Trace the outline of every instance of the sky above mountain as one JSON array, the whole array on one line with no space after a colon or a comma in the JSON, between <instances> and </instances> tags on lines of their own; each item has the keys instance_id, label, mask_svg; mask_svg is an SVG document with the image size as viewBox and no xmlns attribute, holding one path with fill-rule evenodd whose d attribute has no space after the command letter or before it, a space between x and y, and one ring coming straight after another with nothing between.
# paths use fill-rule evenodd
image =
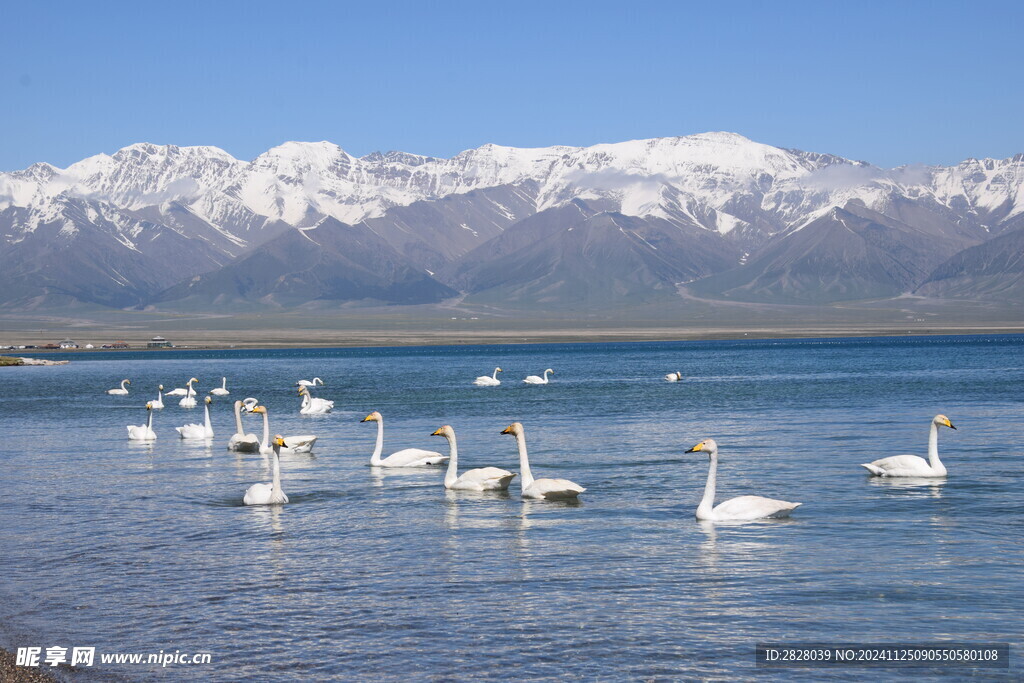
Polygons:
<instances>
[{"instance_id":1,"label":"sky above mountain","mask_svg":"<svg viewBox=\"0 0 1024 683\"><path fill-rule=\"evenodd\" d=\"M573 145L727 130L776 146L818 150L887 167L914 163L953 164L967 157L1005 158L1023 150L1020 32L1024 25L1024 5L1014 2L957 3L912 1L899 3L741 2L527 2L510 4L462 2L331 3L191 2L160 4L117 2L13 3L4 9L5 38L0 57L0 170L15 170L42 160L59 166L141 141L182 145L215 145L245 161L286 140L333 140L356 156L387 149L444 157L488 143L526 147Z\"/></svg>"}]
</instances>

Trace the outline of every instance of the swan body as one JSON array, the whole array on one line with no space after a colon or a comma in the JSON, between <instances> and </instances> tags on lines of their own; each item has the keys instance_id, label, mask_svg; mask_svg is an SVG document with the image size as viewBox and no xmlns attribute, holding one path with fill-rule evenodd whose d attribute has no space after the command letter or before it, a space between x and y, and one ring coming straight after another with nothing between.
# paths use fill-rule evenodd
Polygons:
<instances>
[{"instance_id":1,"label":"swan body","mask_svg":"<svg viewBox=\"0 0 1024 683\"><path fill-rule=\"evenodd\" d=\"M683 377L681 372L673 372L665 375L664 377L665 381L672 382L682 381Z\"/></svg>"},{"instance_id":2,"label":"swan body","mask_svg":"<svg viewBox=\"0 0 1024 683\"><path fill-rule=\"evenodd\" d=\"M279 447L280 452L287 453L310 453L318 437L314 435L296 435L282 437L278 436L282 441ZM268 455L279 448L270 442L269 431L269 418L267 408L261 405L251 407L250 412L263 415L263 439L260 445L260 453Z\"/></svg>"},{"instance_id":3,"label":"swan body","mask_svg":"<svg viewBox=\"0 0 1024 683\"><path fill-rule=\"evenodd\" d=\"M521 497L531 499L561 500L575 499L586 489L571 481L564 479L548 478L534 479L529 465L525 439L525 433L522 423L516 422L505 428L501 433L513 435L516 440L520 459L521 479Z\"/></svg>"},{"instance_id":4,"label":"swan body","mask_svg":"<svg viewBox=\"0 0 1024 683\"><path fill-rule=\"evenodd\" d=\"M319 377L315 377L312 381L308 380L300 380L296 382L296 386L305 387L321 385L321 386L325 384Z\"/></svg>"},{"instance_id":5,"label":"swan body","mask_svg":"<svg viewBox=\"0 0 1024 683\"><path fill-rule=\"evenodd\" d=\"M325 414L331 412L334 406L334 401L312 397L306 385L299 388L299 395L303 397L300 409L300 414Z\"/></svg>"},{"instance_id":6,"label":"swan body","mask_svg":"<svg viewBox=\"0 0 1024 683\"><path fill-rule=\"evenodd\" d=\"M164 409L163 394L163 386L161 383L158 387L158 398L150 402L153 409Z\"/></svg>"},{"instance_id":7,"label":"swan body","mask_svg":"<svg viewBox=\"0 0 1024 683\"><path fill-rule=\"evenodd\" d=\"M179 401L179 406L189 408L195 407L197 404L196 397L196 393L192 385L199 380L193 377L188 381L186 394L184 398Z\"/></svg>"},{"instance_id":8,"label":"swan body","mask_svg":"<svg viewBox=\"0 0 1024 683\"><path fill-rule=\"evenodd\" d=\"M186 396L188 392L185 388L176 388L172 390L165 393L165 396Z\"/></svg>"},{"instance_id":9,"label":"swan body","mask_svg":"<svg viewBox=\"0 0 1024 683\"><path fill-rule=\"evenodd\" d=\"M152 428L153 415L151 402L147 402L146 408L148 415L147 424L138 426L132 425L127 426L129 440L144 441L148 441L155 440L157 437Z\"/></svg>"},{"instance_id":10,"label":"swan body","mask_svg":"<svg viewBox=\"0 0 1024 683\"><path fill-rule=\"evenodd\" d=\"M703 521L750 521L758 519L788 517L793 510L802 504L749 495L733 498L714 506L718 457L718 448L714 439L705 439L685 452L705 452L709 453L710 467L704 495L696 511L696 519Z\"/></svg>"},{"instance_id":11,"label":"swan body","mask_svg":"<svg viewBox=\"0 0 1024 683\"><path fill-rule=\"evenodd\" d=\"M197 424L188 424L175 428L182 439L205 439L212 438L214 435L210 418L209 406L212 402L212 398L206 396L204 409L205 417L205 421L203 425Z\"/></svg>"},{"instance_id":12,"label":"swan body","mask_svg":"<svg viewBox=\"0 0 1024 683\"><path fill-rule=\"evenodd\" d=\"M474 380L473 384L477 386L497 386L501 384L496 375L503 370L499 367L496 367L492 375L493 376L479 376Z\"/></svg>"},{"instance_id":13,"label":"swan body","mask_svg":"<svg viewBox=\"0 0 1024 683\"><path fill-rule=\"evenodd\" d=\"M280 480L280 454L283 447L283 438L278 434L274 439L271 452L273 453L273 477L271 483L258 483L253 485L246 491L243 501L245 505L264 505L285 504L289 502L287 495L282 491Z\"/></svg>"},{"instance_id":14,"label":"swan body","mask_svg":"<svg viewBox=\"0 0 1024 683\"><path fill-rule=\"evenodd\" d=\"M121 381L120 388L116 388L107 390L106 393L110 395L126 395L129 393L125 385L130 385L131 383L129 379L125 379Z\"/></svg>"},{"instance_id":15,"label":"swan body","mask_svg":"<svg viewBox=\"0 0 1024 683\"><path fill-rule=\"evenodd\" d=\"M379 412L374 411L360 422L377 422L378 426L375 448L370 461L370 466L391 468L400 467L421 467L444 464L450 458L438 452L414 448L404 449L391 454L386 458L381 458L383 446L383 418Z\"/></svg>"},{"instance_id":16,"label":"swan body","mask_svg":"<svg viewBox=\"0 0 1024 683\"><path fill-rule=\"evenodd\" d=\"M213 395L222 396L229 395L230 393L226 388L226 377L222 377L222 387L212 389L209 393Z\"/></svg>"},{"instance_id":17,"label":"swan body","mask_svg":"<svg viewBox=\"0 0 1024 683\"><path fill-rule=\"evenodd\" d=\"M500 468L490 467L471 469L459 476L457 463L458 455L456 438L453 428L447 424L432 433L433 436L443 436L448 440L450 454L444 482L445 489L475 491L503 491L508 489L510 483L516 474Z\"/></svg>"},{"instance_id":18,"label":"swan body","mask_svg":"<svg viewBox=\"0 0 1024 683\"><path fill-rule=\"evenodd\" d=\"M228 450L240 452L259 452L261 444L258 438L255 434L245 434L241 419L241 412L244 405L242 401L235 401L234 406L234 412L236 427L236 431L229 440Z\"/></svg>"},{"instance_id":19,"label":"swan body","mask_svg":"<svg viewBox=\"0 0 1024 683\"><path fill-rule=\"evenodd\" d=\"M531 384L549 384L548 375L553 374L553 370L549 368L545 370L542 377L534 375L528 376L523 380L524 383Z\"/></svg>"},{"instance_id":20,"label":"swan body","mask_svg":"<svg viewBox=\"0 0 1024 683\"><path fill-rule=\"evenodd\" d=\"M870 471L873 476L890 477L944 477L948 472L939 459L937 444L939 426L944 426L956 430L948 418L941 414L935 416L931 423L929 438L929 456L928 461L916 455L900 455L892 456L860 465Z\"/></svg>"}]
</instances>

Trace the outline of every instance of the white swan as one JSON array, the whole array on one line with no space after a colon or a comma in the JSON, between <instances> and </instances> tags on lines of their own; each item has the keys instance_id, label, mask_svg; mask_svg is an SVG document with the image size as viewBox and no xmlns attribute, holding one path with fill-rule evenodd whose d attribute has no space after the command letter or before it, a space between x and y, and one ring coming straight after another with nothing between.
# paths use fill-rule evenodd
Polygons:
<instances>
[{"instance_id":1,"label":"white swan","mask_svg":"<svg viewBox=\"0 0 1024 683\"><path fill-rule=\"evenodd\" d=\"M492 376L479 376L474 380L473 384L477 386L497 386L501 384L496 375L502 371L501 367L496 367Z\"/></svg>"},{"instance_id":2,"label":"white swan","mask_svg":"<svg viewBox=\"0 0 1024 683\"><path fill-rule=\"evenodd\" d=\"M163 394L163 386L161 383L158 387L158 398L150 402L153 409L164 409Z\"/></svg>"},{"instance_id":3,"label":"white swan","mask_svg":"<svg viewBox=\"0 0 1024 683\"><path fill-rule=\"evenodd\" d=\"M315 377L312 381L306 380L300 380L296 382L296 386L304 387L322 385L324 384L322 380L318 377Z\"/></svg>"},{"instance_id":4,"label":"white swan","mask_svg":"<svg viewBox=\"0 0 1024 683\"><path fill-rule=\"evenodd\" d=\"M282 437L281 451L287 453L306 453L310 452L318 437L315 435L296 435ZM251 407L250 412L263 415L263 439L260 445L260 452L263 454L269 454L274 448L270 441L269 432L269 420L267 408L261 405Z\"/></svg>"},{"instance_id":5,"label":"white swan","mask_svg":"<svg viewBox=\"0 0 1024 683\"><path fill-rule=\"evenodd\" d=\"M205 398L204 414L205 412L205 422L203 425L197 424L188 424L175 428L182 439L205 439L212 438L214 434L211 423L210 416L209 407L213 400L209 396Z\"/></svg>"},{"instance_id":6,"label":"white swan","mask_svg":"<svg viewBox=\"0 0 1024 683\"><path fill-rule=\"evenodd\" d=\"M664 377L665 381L672 382L682 381L683 377L681 372L673 372L665 375Z\"/></svg>"},{"instance_id":7,"label":"white swan","mask_svg":"<svg viewBox=\"0 0 1024 683\"><path fill-rule=\"evenodd\" d=\"M218 396L223 396L231 394L226 388L226 377L222 377L222 387L213 389L208 393Z\"/></svg>"},{"instance_id":8,"label":"white swan","mask_svg":"<svg viewBox=\"0 0 1024 683\"><path fill-rule=\"evenodd\" d=\"M259 452L261 444L258 437L254 434L245 434L241 419L241 412L244 405L242 401L234 401L234 412L236 427L236 431L229 440L228 450L240 452Z\"/></svg>"},{"instance_id":9,"label":"white swan","mask_svg":"<svg viewBox=\"0 0 1024 683\"><path fill-rule=\"evenodd\" d=\"M331 412L334 406L334 401L312 397L307 387L302 385L299 390L299 395L303 397L300 409L300 414L325 414Z\"/></svg>"},{"instance_id":10,"label":"white swan","mask_svg":"<svg viewBox=\"0 0 1024 683\"><path fill-rule=\"evenodd\" d=\"M528 376L523 380L524 383L533 384L548 384L548 375L553 374L553 370L549 368L545 370L542 377L534 375Z\"/></svg>"},{"instance_id":11,"label":"white swan","mask_svg":"<svg viewBox=\"0 0 1024 683\"><path fill-rule=\"evenodd\" d=\"M758 519L788 517L793 510L802 504L749 495L733 498L714 506L718 457L718 448L714 439L705 439L685 452L705 452L709 453L710 467L704 495L696 511L696 519L704 521L748 521Z\"/></svg>"},{"instance_id":12,"label":"white swan","mask_svg":"<svg viewBox=\"0 0 1024 683\"><path fill-rule=\"evenodd\" d=\"M186 396L188 392L185 388L176 388L172 390L165 393L165 396Z\"/></svg>"},{"instance_id":13,"label":"white swan","mask_svg":"<svg viewBox=\"0 0 1024 683\"><path fill-rule=\"evenodd\" d=\"M193 377L188 382L186 396L179 401L179 406L189 408L195 407L197 404L196 397L196 393L192 385L199 380Z\"/></svg>"},{"instance_id":14,"label":"white swan","mask_svg":"<svg viewBox=\"0 0 1024 683\"><path fill-rule=\"evenodd\" d=\"M271 483L258 483L253 485L246 491L243 501L245 505L261 505L284 504L289 502L287 495L282 491L280 480L280 453L283 446L283 438L278 434L274 439L272 444L273 462L273 477Z\"/></svg>"},{"instance_id":15,"label":"white swan","mask_svg":"<svg viewBox=\"0 0 1024 683\"><path fill-rule=\"evenodd\" d=\"M523 424L516 422L503 429L501 433L513 435L516 440L520 459L521 479L521 494L523 498L555 500L575 499L586 489L569 480L548 478L534 479L529 465Z\"/></svg>"},{"instance_id":16,"label":"white swan","mask_svg":"<svg viewBox=\"0 0 1024 683\"><path fill-rule=\"evenodd\" d=\"M492 491L507 490L510 483L516 474L503 469L492 467L477 468L466 471L460 476L458 472L458 455L456 438L453 428L446 424L432 433L433 436L443 436L448 440L450 453L448 465L444 481L445 489L475 491Z\"/></svg>"},{"instance_id":17,"label":"white swan","mask_svg":"<svg viewBox=\"0 0 1024 683\"><path fill-rule=\"evenodd\" d=\"M106 390L106 393L112 395L126 395L129 393L125 385L130 385L131 383L129 379L125 379L121 381L120 388L117 388Z\"/></svg>"},{"instance_id":18,"label":"white swan","mask_svg":"<svg viewBox=\"0 0 1024 683\"><path fill-rule=\"evenodd\" d=\"M146 407L148 415L147 424L138 426L132 425L127 426L129 440L146 441L156 440L157 436L152 428L153 415L151 402L147 402Z\"/></svg>"},{"instance_id":19,"label":"white swan","mask_svg":"<svg viewBox=\"0 0 1024 683\"><path fill-rule=\"evenodd\" d=\"M379 412L375 411L364 418L361 422L377 422L378 426L375 448L370 461L370 466L385 467L420 467L443 464L450 458L438 452L414 448L404 449L391 454L386 458L381 458L383 443L383 418Z\"/></svg>"},{"instance_id":20,"label":"white swan","mask_svg":"<svg viewBox=\"0 0 1024 683\"><path fill-rule=\"evenodd\" d=\"M956 430L948 418L941 414L935 416L931 422L928 453L930 457L927 461L917 455L898 455L885 458L860 465L870 471L872 475L884 477L944 477L948 472L939 459L937 444L939 426L944 426Z\"/></svg>"}]
</instances>

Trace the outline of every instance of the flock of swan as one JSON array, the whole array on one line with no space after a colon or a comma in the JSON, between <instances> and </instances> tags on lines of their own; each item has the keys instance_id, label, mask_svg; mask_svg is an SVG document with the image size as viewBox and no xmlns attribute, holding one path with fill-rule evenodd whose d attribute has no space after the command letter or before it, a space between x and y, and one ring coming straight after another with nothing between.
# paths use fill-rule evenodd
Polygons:
<instances>
[{"instance_id":1,"label":"flock of swan","mask_svg":"<svg viewBox=\"0 0 1024 683\"><path fill-rule=\"evenodd\" d=\"M309 453L317 440L317 435L270 436L269 410L254 397L234 402L235 432L229 440L227 448L232 451L273 455L272 482L254 484L245 492L244 505L272 505L289 503L281 485L280 454ZM439 428L430 435L444 437L448 443L448 454L417 448L406 448L383 457L384 420L380 412L374 411L360 421L377 423L376 441L369 465L383 468L415 468L448 465L443 482L446 489L468 491L506 491L517 474L497 467L474 468L459 474L457 441L454 429L449 424ZM715 505L718 458L718 444L711 438L700 441L685 453L707 453L710 463L704 494L696 510L696 519L703 521L744 521L785 517L802 504L752 495L739 496ZM938 456L938 427L956 428L946 415L934 416L930 426L927 460L915 455L896 455L861 464L873 477L945 478L947 471ZM500 433L514 436L519 456L521 496L526 499L555 500L575 500L586 489L567 479L534 477L529 463L524 426L515 421ZM334 402L311 396L310 389L324 384L320 378L297 381L301 414L326 413L333 408ZM127 426L129 440L151 441L157 438L153 428L153 410L163 408L163 385L158 385L158 399L146 403L147 424ZM204 398L204 423L175 427L182 439L212 439L214 435L210 418L211 396ZM184 387L165 394L185 396L178 405L189 408L196 405L195 378L191 378ZM242 413L263 416L262 438L244 432ZM500 385L497 374L502 371L498 366L491 376L479 376L473 383L482 386ZM532 375L522 381L530 384L547 384L551 369L546 369L542 376ZM124 379L119 388L107 390L110 395L127 395L130 380ZM227 395L226 378L222 378L222 386L210 391L210 395ZM682 373L674 372L663 376L666 381L681 381Z\"/></svg>"}]
</instances>

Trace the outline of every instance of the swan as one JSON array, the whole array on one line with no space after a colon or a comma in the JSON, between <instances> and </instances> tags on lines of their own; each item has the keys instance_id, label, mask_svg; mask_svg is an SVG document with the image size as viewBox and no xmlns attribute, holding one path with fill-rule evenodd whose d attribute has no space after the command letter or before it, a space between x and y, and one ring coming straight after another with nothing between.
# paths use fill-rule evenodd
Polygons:
<instances>
[{"instance_id":1,"label":"swan","mask_svg":"<svg viewBox=\"0 0 1024 683\"><path fill-rule=\"evenodd\" d=\"M474 380L473 384L479 386L497 386L501 383L496 374L503 371L500 367L496 367L492 376L479 376Z\"/></svg>"},{"instance_id":2,"label":"swan","mask_svg":"<svg viewBox=\"0 0 1024 683\"><path fill-rule=\"evenodd\" d=\"M318 437L315 435L298 435L282 437L281 451L287 453L306 453L310 452ZM269 420L267 408L261 405L251 407L250 412L263 415L263 439L260 445L260 452L263 454L269 454L274 448L270 442L269 431Z\"/></svg>"},{"instance_id":3,"label":"swan","mask_svg":"<svg viewBox=\"0 0 1024 683\"><path fill-rule=\"evenodd\" d=\"M672 382L682 381L683 377L681 372L673 372L665 375L664 377L665 381Z\"/></svg>"},{"instance_id":4,"label":"swan","mask_svg":"<svg viewBox=\"0 0 1024 683\"><path fill-rule=\"evenodd\" d=\"M802 504L756 496L741 496L727 500L713 507L716 488L716 477L718 461L718 450L716 442L712 439L705 439L685 452L709 452L710 467L704 495L696 511L696 519L703 521L748 521L758 519L788 517L793 510Z\"/></svg>"},{"instance_id":5,"label":"swan","mask_svg":"<svg viewBox=\"0 0 1024 683\"><path fill-rule=\"evenodd\" d=\"M175 428L182 439L205 439L212 438L214 434L211 423L210 416L209 407L212 402L212 398L208 396L205 400L204 413L205 411L205 422L203 425L197 424L188 424Z\"/></svg>"},{"instance_id":6,"label":"swan","mask_svg":"<svg viewBox=\"0 0 1024 683\"><path fill-rule=\"evenodd\" d=\"M939 426L944 426L956 430L956 428L945 415L938 414L934 417L931 423L928 449L929 457L927 461L917 455L898 455L885 458L860 465L868 470L875 476L888 477L944 477L948 472L939 459L937 444Z\"/></svg>"},{"instance_id":7,"label":"swan","mask_svg":"<svg viewBox=\"0 0 1024 683\"><path fill-rule=\"evenodd\" d=\"M195 399L196 393L192 385L199 380L193 377L187 382L187 392L185 397L179 401L179 406L189 408L195 407L197 404L196 397Z\"/></svg>"},{"instance_id":8,"label":"swan","mask_svg":"<svg viewBox=\"0 0 1024 683\"><path fill-rule=\"evenodd\" d=\"M153 415L152 402L147 402L146 407L148 415L147 424L138 426L132 425L127 426L129 440L148 441L158 438L152 428Z\"/></svg>"},{"instance_id":9,"label":"swan","mask_svg":"<svg viewBox=\"0 0 1024 683\"><path fill-rule=\"evenodd\" d=\"M521 494L523 498L555 500L574 499L586 489L569 480L548 478L534 479L529 465L523 424L516 422L503 429L501 433L513 435L516 440L520 458L521 480Z\"/></svg>"},{"instance_id":10,"label":"swan","mask_svg":"<svg viewBox=\"0 0 1024 683\"><path fill-rule=\"evenodd\" d=\"M553 370L549 368L544 371L543 377L538 376L534 375L528 376L523 380L524 383L533 384L548 384L548 373L553 374Z\"/></svg>"},{"instance_id":11,"label":"swan","mask_svg":"<svg viewBox=\"0 0 1024 683\"><path fill-rule=\"evenodd\" d=\"M125 385L130 385L131 383L129 379L125 379L121 381L120 388L116 388L107 390L106 393L113 395L126 395L129 393Z\"/></svg>"},{"instance_id":12,"label":"swan","mask_svg":"<svg viewBox=\"0 0 1024 683\"><path fill-rule=\"evenodd\" d=\"M379 412L375 411L364 418L361 422L377 422L378 426L375 449L371 457L370 465L380 467L419 467L443 464L450 458L438 452L414 448L404 449L391 454L386 458L381 458L383 443L383 418Z\"/></svg>"},{"instance_id":13,"label":"swan","mask_svg":"<svg viewBox=\"0 0 1024 683\"><path fill-rule=\"evenodd\" d=\"M158 387L158 398L150 402L153 409L164 409L163 394L163 386L161 383Z\"/></svg>"},{"instance_id":14,"label":"swan","mask_svg":"<svg viewBox=\"0 0 1024 683\"><path fill-rule=\"evenodd\" d=\"M450 455L444 482L445 489L476 491L503 491L508 489L510 483L516 474L503 469L492 467L486 467L469 470L458 476L458 457L456 437L453 428L447 424L432 433L432 436L443 436L448 440Z\"/></svg>"},{"instance_id":15,"label":"swan","mask_svg":"<svg viewBox=\"0 0 1024 683\"><path fill-rule=\"evenodd\" d=\"M325 399L312 397L307 387L302 385L299 390L299 395L303 397L300 409L300 414L325 414L331 412L334 406L334 401L326 400Z\"/></svg>"},{"instance_id":16,"label":"swan","mask_svg":"<svg viewBox=\"0 0 1024 683\"><path fill-rule=\"evenodd\" d=\"M241 412L244 405L242 401L234 401L234 411L236 427L236 431L229 440L228 450L243 452L259 452L261 444L257 436L253 434L245 434L244 431L241 418Z\"/></svg>"},{"instance_id":17,"label":"swan","mask_svg":"<svg viewBox=\"0 0 1024 683\"><path fill-rule=\"evenodd\" d=\"M231 394L226 388L226 377L222 377L222 387L213 389L208 393L218 396L223 396Z\"/></svg>"},{"instance_id":18,"label":"swan","mask_svg":"<svg viewBox=\"0 0 1024 683\"><path fill-rule=\"evenodd\" d=\"M167 392L166 392L165 396L186 396L188 392L185 388L176 388L172 390Z\"/></svg>"},{"instance_id":19,"label":"swan","mask_svg":"<svg viewBox=\"0 0 1024 683\"><path fill-rule=\"evenodd\" d=\"M306 380L300 380L296 382L296 386L305 387L321 385L324 385L323 381L319 377L315 377L312 381Z\"/></svg>"},{"instance_id":20,"label":"swan","mask_svg":"<svg viewBox=\"0 0 1024 683\"><path fill-rule=\"evenodd\" d=\"M261 505L284 504L289 502L287 495L282 491L280 480L280 454L284 441L281 435L276 435L272 443L273 463L273 478L271 483L258 483L253 485L246 491L243 501L245 505Z\"/></svg>"}]
</instances>

